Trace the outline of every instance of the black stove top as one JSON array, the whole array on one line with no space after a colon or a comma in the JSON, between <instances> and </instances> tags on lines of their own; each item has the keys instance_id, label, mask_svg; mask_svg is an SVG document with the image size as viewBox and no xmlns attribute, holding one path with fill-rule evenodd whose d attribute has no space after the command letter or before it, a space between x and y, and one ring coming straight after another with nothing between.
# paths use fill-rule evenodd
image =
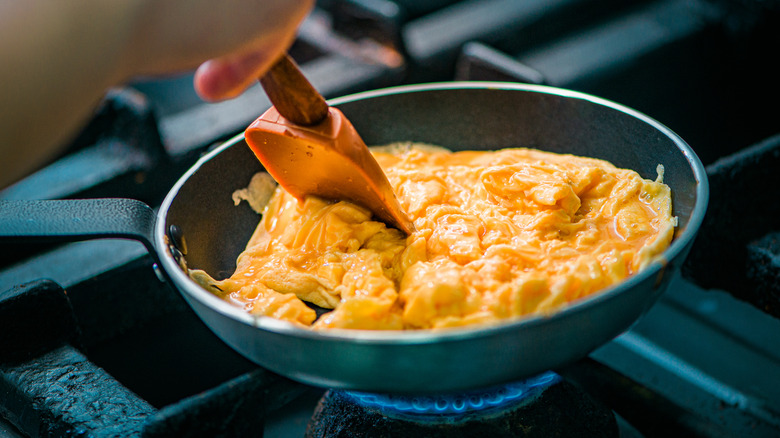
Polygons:
<instances>
[{"instance_id":1,"label":"black stove top","mask_svg":"<svg viewBox=\"0 0 780 438\"><path fill-rule=\"evenodd\" d=\"M780 130L770 104L780 98L779 70L774 59L780 48L780 6L777 2L753 1L476 0L321 0L303 25L291 52L315 86L328 98L384 86L449 80L494 80L527 82L570 88L608 98L652 116L684 138L706 165L712 188L708 216L681 276L674 277L666 294L633 328L574 365L555 371L561 380L613 414L620 436L777 436L780 432L780 228L772 189L780 184ZM225 346L198 320L175 291L159 280L142 245L124 240L101 240L62 245L40 244L22 246L0 243L0 436L304 436L321 399L333 396L258 368ZM157 206L174 181L208 149L240 132L270 104L258 86L232 101L207 105L194 96L191 73L162 80L139 81L109 92L91 123L59 159L0 193L3 200L97 197L131 197Z\"/></svg>"}]
</instances>

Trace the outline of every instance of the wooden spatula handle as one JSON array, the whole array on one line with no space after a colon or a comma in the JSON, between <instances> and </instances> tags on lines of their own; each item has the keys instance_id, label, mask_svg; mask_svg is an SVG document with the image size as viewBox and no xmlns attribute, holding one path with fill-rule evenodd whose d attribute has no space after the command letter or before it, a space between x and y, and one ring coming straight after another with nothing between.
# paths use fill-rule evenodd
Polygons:
<instances>
[{"instance_id":1,"label":"wooden spatula handle","mask_svg":"<svg viewBox=\"0 0 780 438\"><path fill-rule=\"evenodd\" d=\"M260 80L261 84L269 98L280 114L290 121L298 125L309 126L317 124L326 118L328 114L328 106L325 100L304 76L295 62L289 55L284 54L276 63Z\"/></svg>"}]
</instances>

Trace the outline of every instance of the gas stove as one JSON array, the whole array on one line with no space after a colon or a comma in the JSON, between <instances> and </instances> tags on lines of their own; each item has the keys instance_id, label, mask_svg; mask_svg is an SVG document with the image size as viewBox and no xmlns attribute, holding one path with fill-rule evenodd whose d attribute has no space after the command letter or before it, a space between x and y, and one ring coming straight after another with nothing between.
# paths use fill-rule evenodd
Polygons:
<instances>
[{"instance_id":1,"label":"gas stove","mask_svg":"<svg viewBox=\"0 0 780 438\"><path fill-rule=\"evenodd\" d=\"M586 92L630 106L660 121L687 141L707 167L712 192L708 214L682 273L671 280L668 291L631 329L578 362L528 380L461 394L417 395L368 394L311 387L261 369L228 348L203 325L173 289L157 277L151 258L140 243L110 239L58 245L47 243L20 245L0 242L0 436L263 436L267 437L316 436L637 436L777 436L780 432L780 243L779 206L771 190L780 184L780 130L770 104L780 98L779 72L773 58L780 48L780 3L763 1L472 0L321 0L302 26L291 53L313 84L328 98L386 86L450 80L496 80L544 84ZM90 123L61 156L34 174L0 192L0 199L57 199L128 196L157 206L178 177L205 152L238 133L271 105L258 85L234 100L209 105L196 99L190 73L171 78L137 81L109 92Z\"/></svg>"}]
</instances>

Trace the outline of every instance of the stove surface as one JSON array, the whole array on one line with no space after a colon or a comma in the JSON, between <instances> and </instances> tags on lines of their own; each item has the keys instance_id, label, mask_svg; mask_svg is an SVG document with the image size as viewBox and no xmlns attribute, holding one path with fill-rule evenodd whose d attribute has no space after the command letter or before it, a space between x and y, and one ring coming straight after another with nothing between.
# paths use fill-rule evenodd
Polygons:
<instances>
[{"instance_id":1,"label":"stove surface","mask_svg":"<svg viewBox=\"0 0 780 438\"><path fill-rule=\"evenodd\" d=\"M662 298L629 330L578 362L555 372L614 414L620 437L716 436L767 437L780 435L780 255L777 203L767 202L769 188L779 186L780 134L775 113L765 103L780 101L779 70L774 59L780 45L780 2L741 0L530 0L319 0L290 51L312 83L327 98L387 86L449 80L500 80L552 85L593 94L630 106L660 121L686 140L706 165L712 186L709 214L681 275L674 277ZM64 244L0 244L0 436L251 436L302 437L327 389L305 386L261 369L229 349L203 325L175 291L159 280L142 245L131 241L110 239ZM257 85L237 99L215 104L201 102L194 95L191 72L168 78L139 80L109 92L87 128L57 161L0 192L0 200L129 197L157 206L178 177L205 152L240 132L271 104Z\"/></svg>"}]
</instances>

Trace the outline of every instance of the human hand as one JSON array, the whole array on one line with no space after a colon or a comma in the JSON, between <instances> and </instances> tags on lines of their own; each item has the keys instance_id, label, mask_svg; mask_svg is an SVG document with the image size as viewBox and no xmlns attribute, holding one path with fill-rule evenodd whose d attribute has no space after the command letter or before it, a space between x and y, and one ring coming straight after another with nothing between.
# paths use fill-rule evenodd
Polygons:
<instances>
[{"instance_id":1,"label":"human hand","mask_svg":"<svg viewBox=\"0 0 780 438\"><path fill-rule=\"evenodd\" d=\"M199 95L206 100L220 100L236 96L260 77L293 42L298 25L313 6L314 0L74 0L53 2L42 0L10 0L0 5L0 62L6 68L0 68L0 189L22 177L49 159L79 131L109 88L143 75L156 75L197 69L194 86Z\"/></svg>"},{"instance_id":2,"label":"human hand","mask_svg":"<svg viewBox=\"0 0 780 438\"><path fill-rule=\"evenodd\" d=\"M196 71L194 82L195 90L203 99L211 101L235 97L256 81L293 42L298 25L314 4L312 0L250 0L222 0L218 2L207 0L191 0L187 2L158 0L149 2L141 12L144 17L139 19L138 34L131 44L133 51L131 59L139 60L127 69L132 74L154 74L190 67L193 61L198 63L209 57Z\"/></svg>"}]
</instances>

